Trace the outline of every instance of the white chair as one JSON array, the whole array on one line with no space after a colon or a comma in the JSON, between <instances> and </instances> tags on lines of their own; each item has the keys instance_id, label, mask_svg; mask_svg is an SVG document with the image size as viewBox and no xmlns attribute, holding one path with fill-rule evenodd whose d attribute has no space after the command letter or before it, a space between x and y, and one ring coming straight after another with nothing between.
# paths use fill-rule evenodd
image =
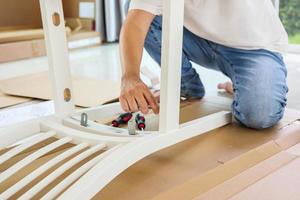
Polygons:
<instances>
[{"instance_id":1,"label":"white chair","mask_svg":"<svg viewBox=\"0 0 300 200\"><path fill-rule=\"evenodd\" d=\"M60 176L76 165L77 168L43 195L42 199L90 199L119 174L144 157L164 148L222 126L231 122L231 112L224 111L203 117L183 124L179 124L179 106L182 40L184 0L179 0L175 2L171 0L164 0L163 37L162 57L161 92L160 114L155 125L158 129L137 131L137 135L129 135L127 129L117 128L94 122L94 120L103 119L121 113L122 109L118 103L88 109L75 113L72 92L72 88L68 57L68 53L61 0L40 0L48 56L55 104L55 115L42 118L9 127L1 131L0 138L0 164L4 164L16 156L40 143L52 140L14 164L5 169L0 175L0 185L12 177L18 172L38 159L67 144L72 144L72 146L62 151L9 187L0 194L0 199L6 199L12 197L35 179L62 161L67 160L24 193L18 199L29 199L37 195ZM82 126L79 121L83 112L89 116L88 126ZM78 166L82 161L90 157L89 160Z\"/></svg>"}]
</instances>

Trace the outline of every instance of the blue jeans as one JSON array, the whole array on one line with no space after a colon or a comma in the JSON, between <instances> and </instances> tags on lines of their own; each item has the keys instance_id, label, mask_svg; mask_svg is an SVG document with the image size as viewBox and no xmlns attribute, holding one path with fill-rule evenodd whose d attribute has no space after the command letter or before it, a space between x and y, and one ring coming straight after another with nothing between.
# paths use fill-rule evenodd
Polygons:
<instances>
[{"instance_id":1,"label":"blue jeans","mask_svg":"<svg viewBox=\"0 0 300 200\"><path fill-rule=\"evenodd\" d=\"M286 103L286 95L288 91L286 81L287 71L281 54L262 49L256 50L246 50L227 47L204 39L192 33L184 27L182 62L181 89L181 95L187 97L196 97L200 98L204 96L205 90L198 74L192 66L191 61L207 68L220 71L230 78L233 84L234 90L234 100L232 106L233 115L237 121L250 128L261 129L270 127L276 124L283 116ZM154 60L160 65L161 55L162 16L157 16L153 21L147 35L144 46L147 51Z\"/></svg>"}]
</instances>

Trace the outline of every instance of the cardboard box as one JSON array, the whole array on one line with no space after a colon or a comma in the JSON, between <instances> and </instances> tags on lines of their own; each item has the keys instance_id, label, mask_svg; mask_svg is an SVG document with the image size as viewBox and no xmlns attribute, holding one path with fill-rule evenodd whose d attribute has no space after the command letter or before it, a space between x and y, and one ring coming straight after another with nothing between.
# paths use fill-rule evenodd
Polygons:
<instances>
[{"instance_id":1,"label":"cardboard box","mask_svg":"<svg viewBox=\"0 0 300 200\"><path fill-rule=\"evenodd\" d=\"M38 39L36 40L31 40L15 42L11 42L2 44L0 44L0 63L30 58L42 56L46 56L46 50L45 43L44 39ZM68 38L69 44L68 42L69 48L70 49L75 49L84 47L89 46L97 45L101 44L101 40L100 35L98 32L90 31L81 31L76 33L69 36Z\"/></svg>"},{"instance_id":2,"label":"cardboard box","mask_svg":"<svg viewBox=\"0 0 300 200\"><path fill-rule=\"evenodd\" d=\"M5 43L9 43L14 42L31 40L44 39L44 33L43 29L39 28L40 29L25 29L9 30L5 30L7 31L0 32L0 44ZM68 37L71 33L71 29L68 27L66 27L65 32L66 30L66 34Z\"/></svg>"},{"instance_id":3,"label":"cardboard box","mask_svg":"<svg viewBox=\"0 0 300 200\"><path fill-rule=\"evenodd\" d=\"M14 27L27 26L42 27L41 15L39 5L39 0L28 0L24 1L16 0L10 0L8 1L1 1L0 4L0 27Z\"/></svg>"},{"instance_id":4,"label":"cardboard box","mask_svg":"<svg viewBox=\"0 0 300 200\"><path fill-rule=\"evenodd\" d=\"M92 8L94 11L94 12L90 10L91 8L91 7L95 7L95 0L63 0L64 13L65 17L74 18L89 18L93 19L95 18L95 8ZM88 5L87 7L85 6Z\"/></svg>"},{"instance_id":5,"label":"cardboard box","mask_svg":"<svg viewBox=\"0 0 300 200\"><path fill-rule=\"evenodd\" d=\"M66 18L66 25L71 28L72 32L72 33L84 30L85 31L94 31L95 29L95 21L91 19L87 19L73 18Z\"/></svg>"},{"instance_id":6,"label":"cardboard box","mask_svg":"<svg viewBox=\"0 0 300 200\"><path fill-rule=\"evenodd\" d=\"M22 30L13 30L0 32L0 44L3 43L15 42L29 40L39 39L43 39L44 38L44 34L43 29L26 29Z\"/></svg>"},{"instance_id":7,"label":"cardboard box","mask_svg":"<svg viewBox=\"0 0 300 200\"><path fill-rule=\"evenodd\" d=\"M41 12L40 11L39 0L28 0L24 1L16 0L10 0L8 1L0 1L0 26L3 30L4 27L21 27L28 26L36 28L42 28ZM62 0L64 12L65 17L70 17L79 18L79 0Z\"/></svg>"},{"instance_id":8,"label":"cardboard box","mask_svg":"<svg viewBox=\"0 0 300 200\"><path fill-rule=\"evenodd\" d=\"M106 80L99 80L91 79L80 77L73 77L73 95L76 105L82 107L90 107L100 105L119 97L120 92L120 83L116 81ZM52 90L50 81L48 76L48 72L42 72L9 79L0 81L0 87L2 91L6 94L22 97L35 98L35 99L48 100L52 99ZM101 90L98 88L101 87Z\"/></svg>"},{"instance_id":9,"label":"cardboard box","mask_svg":"<svg viewBox=\"0 0 300 200\"><path fill-rule=\"evenodd\" d=\"M39 40L44 38L44 34L42 29L41 12L40 14L39 0L30 0L22 1L13 0L9 1L2 1L0 4L0 56L0 63L5 62L28 58L46 55L44 44ZM80 19L80 34L78 30L71 36L72 43L68 45L72 49L101 44L100 33L94 32L95 28L95 23L94 19ZM75 0L62 0L65 18L79 18L79 2L95 3L95 1ZM68 36L70 34L71 30L67 27L66 31ZM3 45L2 43L7 43L7 45ZM78 40L78 42L74 42L72 41ZM24 52L20 50L24 48ZM26 42L22 41L29 40Z\"/></svg>"},{"instance_id":10,"label":"cardboard box","mask_svg":"<svg viewBox=\"0 0 300 200\"><path fill-rule=\"evenodd\" d=\"M14 42L2 44L0 44L0 63L2 62L6 62L10 61L23 59L35 57L42 56L46 55L45 43L43 39L38 39L40 40L32 40L26 41Z\"/></svg>"}]
</instances>

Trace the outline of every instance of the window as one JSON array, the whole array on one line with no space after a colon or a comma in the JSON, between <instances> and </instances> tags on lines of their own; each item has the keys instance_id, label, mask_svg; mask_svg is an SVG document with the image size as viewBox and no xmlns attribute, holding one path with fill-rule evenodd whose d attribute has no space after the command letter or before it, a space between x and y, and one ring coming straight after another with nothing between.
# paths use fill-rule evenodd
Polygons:
<instances>
[{"instance_id":1,"label":"window","mask_svg":"<svg viewBox=\"0 0 300 200\"><path fill-rule=\"evenodd\" d=\"M289 36L289 43L292 45L300 45L300 0L275 0L275 5L279 6L279 15L286 30Z\"/></svg>"}]
</instances>

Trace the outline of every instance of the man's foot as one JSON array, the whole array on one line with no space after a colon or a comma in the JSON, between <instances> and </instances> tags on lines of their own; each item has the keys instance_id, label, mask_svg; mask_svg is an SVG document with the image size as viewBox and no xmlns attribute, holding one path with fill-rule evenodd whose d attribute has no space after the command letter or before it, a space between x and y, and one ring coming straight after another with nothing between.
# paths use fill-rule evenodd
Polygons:
<instances>
[{"instance_id":1,"label":"man's foot","mask_svg":"<svg viewBox=\"0 0 300 200\"><path fill-rule=\"evenodd\" d=\"M231 82L224 82L226 83L221 83L217 85L218 89L224 90L228 93L231 94L235 93L233 91L233 86Z\"/></svg>"},{"instance_id":2,"label":"man's foot","mask_svg":"<svg viewBox=\"0 0 300 200\"><path fill-rule=\"evenodd\" d=\"M160 91L158 90L156 91L154 91L153 93L154 99L155 97L156 102L160 103Z\"/></svg>"}]
</instances>

